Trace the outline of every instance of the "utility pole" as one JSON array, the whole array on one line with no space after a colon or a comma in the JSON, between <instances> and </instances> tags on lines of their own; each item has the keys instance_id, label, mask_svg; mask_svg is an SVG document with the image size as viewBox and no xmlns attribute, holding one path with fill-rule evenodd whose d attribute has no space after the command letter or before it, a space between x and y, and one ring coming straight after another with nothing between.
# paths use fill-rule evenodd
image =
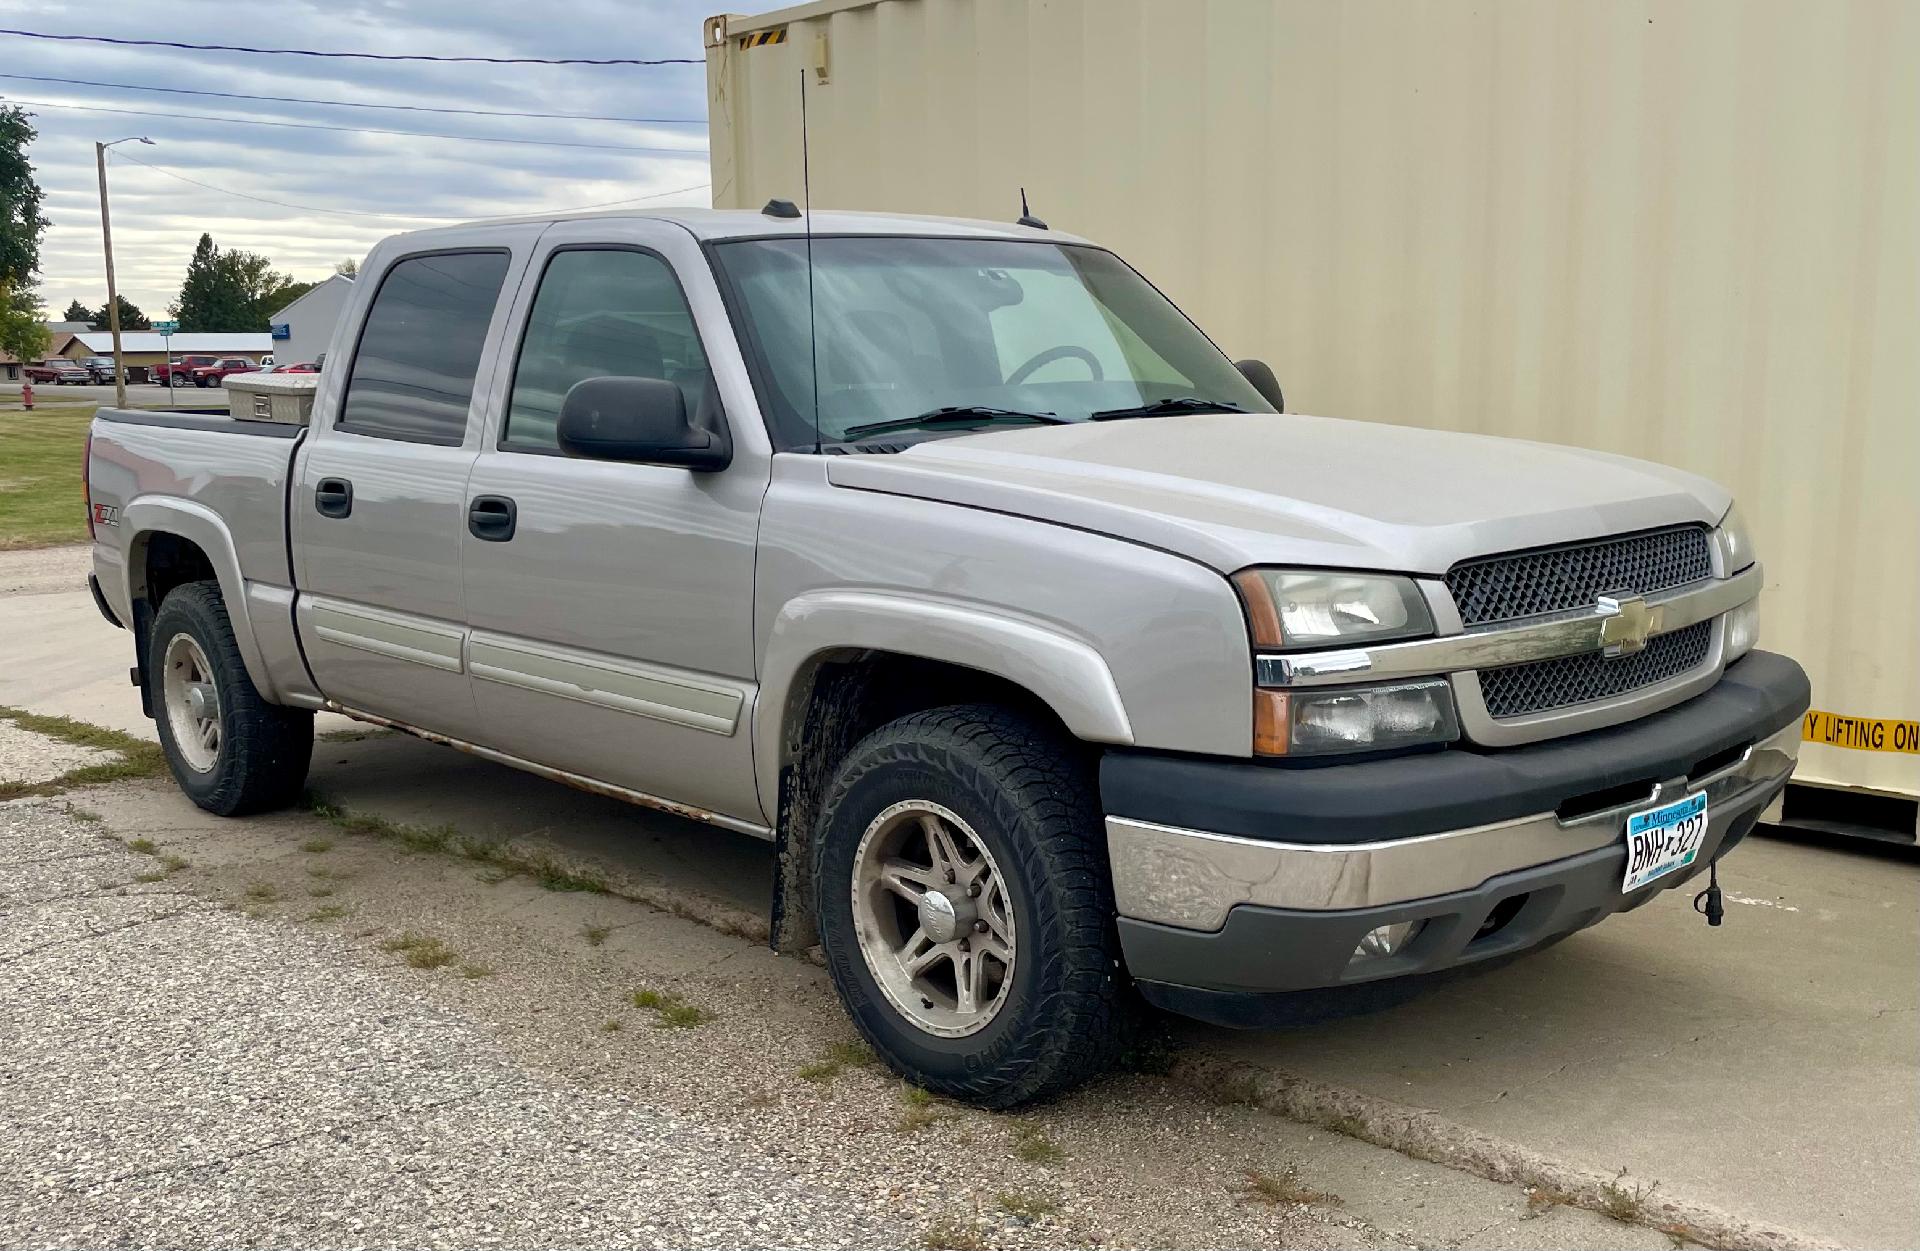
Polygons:
<instances>
[{"instance_id":1,"label":"utility pole","mask_svg":"<svg viewBox=\"0 0 1920 1251\"><path fill-rule=\"evenodd\" d=\"M106 153L111 146L136 139L143 144L153 144L152 140L145 137L129 137L107 143L95 142L108 296L108 317L113 347L116 407L124 408L126 404L125 371L122 348L120 320L112 244L107 180Z\"/></svg>"}]
</instances>

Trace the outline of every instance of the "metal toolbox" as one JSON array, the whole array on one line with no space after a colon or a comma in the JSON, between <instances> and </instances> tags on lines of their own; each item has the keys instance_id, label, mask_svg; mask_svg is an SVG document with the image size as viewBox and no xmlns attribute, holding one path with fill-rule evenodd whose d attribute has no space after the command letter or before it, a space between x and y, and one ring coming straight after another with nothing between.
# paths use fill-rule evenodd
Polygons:
<instances>
[{"instance_id":1,"label":"metal toolbox","mask_svg":"<svg viewBox=\"0 0 1920 1251\"><path fill-rule=\"evenodd\" d=\"M230 375L223 382L229 397L231 415L236 419L269 421L299 425L308 425L320 378L318 374L247 373Z\"/></svg>"}]
</instances>

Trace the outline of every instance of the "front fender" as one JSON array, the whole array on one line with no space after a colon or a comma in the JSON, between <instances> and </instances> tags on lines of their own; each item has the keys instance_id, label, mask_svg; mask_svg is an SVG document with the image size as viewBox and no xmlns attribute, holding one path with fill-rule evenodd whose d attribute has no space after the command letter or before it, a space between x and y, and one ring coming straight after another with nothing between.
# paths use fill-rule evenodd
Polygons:
<instances>
[{"instance_id":1,"label":"front fender","mask_svg":"<svg viewBox=\"0 0 1920 1251\"><path fill-rule=\"evenodd\" d=\"M231 533L218 513L194 501L168 496L137 497L122 508L121 525L131 533L123 570L125 602L146 597L146 542L154 533L170 533L195 544L207 557L214 570L245 667L256 688L269 701L280 702L279 693L259 644L251 614L247 588Z\"/></svg>"},{"instance_id":2,"label":"front fender","mask_svg":"<svg viewBox=\"0 0 1920 1251\"><path fill-rule=\"evenodd\" d=\"M787 603L775 617L766 646L753 727L757 784L767 811L777 812L784 718L794 684L826 654L851 649L883 651L978 669L1010 680L1043 701L1076 737L1089 742L1131 745L1135 735L1109 665L1092 646L1051 626L975 606L912 594L830 590L806 593Z\"/></svg>"}]
</instances>

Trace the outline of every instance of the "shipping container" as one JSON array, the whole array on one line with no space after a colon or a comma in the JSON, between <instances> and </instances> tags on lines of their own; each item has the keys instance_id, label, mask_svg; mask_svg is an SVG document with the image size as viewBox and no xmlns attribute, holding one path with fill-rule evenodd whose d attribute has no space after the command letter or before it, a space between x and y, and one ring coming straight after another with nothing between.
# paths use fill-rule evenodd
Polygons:
<instances>
[{"instance_id":1,"label":"shipping container","mask_svg":"<svg viewBox=\"0 0 1920 1251\"><path fill-rule=\"evenodd\" d=\"M706 27L714 203L727 208L802 197L800 91L806 90L814 205L1013 219L1024 189L1037 217L1115 248L1161 286L1235 357L1262 357L1278 371L1292 411L1519 436L1633 454L1699 471L1736 490L1766 566L1762 643L1800 658L1815 682L1799 781L1850 793L1793 792L1788 815L1886 826L1913 838L1920 767L1920 345L1920 7L1907 0L1690 0L1686 3L1356 0L824 0L762 15L712 18Z\"/></svg>"}]
</instances>

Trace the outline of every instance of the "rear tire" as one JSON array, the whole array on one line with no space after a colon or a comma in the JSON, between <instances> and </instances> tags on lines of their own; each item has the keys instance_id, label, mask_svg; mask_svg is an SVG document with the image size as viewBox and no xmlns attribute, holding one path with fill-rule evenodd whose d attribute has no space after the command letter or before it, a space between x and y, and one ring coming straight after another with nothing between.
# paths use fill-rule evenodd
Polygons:
<instances>
[{"instance_id":1,"label":"rear tire","mask_svg":"<svg viewBox=\"0 0 1920 1251\"><path fill-rule=\"evenodd\" d=\"M817 919L834 986L859 1031L893 1071L930 1091L992 1109L1052 1096L1097 1074L1120 1052L1131 998L1121 973L1102 823L1090 776L1077 744L1014 713L989 706L958 706L913 713L882 727L857 744L838 768L825 799L813 848Z\"/></svg>"},{"instance_id":2,"label":"rear tire","mask_svg":"<svg viewBox=\"0 0 1920 1251\"><path fill-rule=\"evenodd\" d=\"M195 804L218 815L233 816L284 806L299 796L310 764L313 739L313 712L274 705L263 699L248 676L217 583L202 580L177 587L163 599L152 625L146 668L162 746L175 781Z\"/></svg>"}]
</instances>

